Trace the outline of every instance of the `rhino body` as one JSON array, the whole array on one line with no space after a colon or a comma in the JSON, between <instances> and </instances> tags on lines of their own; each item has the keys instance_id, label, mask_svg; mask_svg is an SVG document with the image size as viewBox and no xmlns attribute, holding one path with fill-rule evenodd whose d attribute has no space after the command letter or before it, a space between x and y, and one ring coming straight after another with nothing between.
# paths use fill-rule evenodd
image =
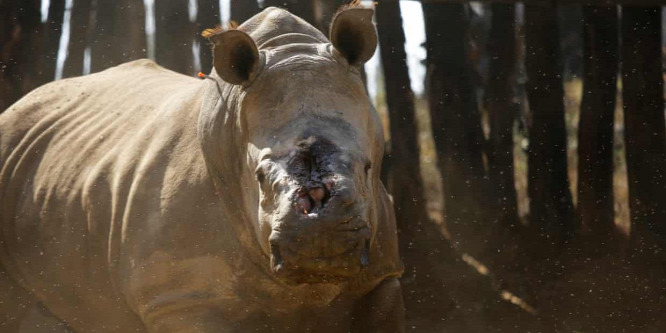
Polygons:
<instances>
[{"instance_id":1,"label":"rhino body","mask_svg":"<svg viewBox=\"0 0 666 333\"><path fill-rule=\"evenodd\" d=\"M383 151L380 121L368 101L351 57L353 49L339 52L314 28L283 10L269 8L240 26L239 32L220 32L214 36L216 69L207 80L192 78L166 70L147 60L139 60L84 77L58 81L34 90L0 116L0 332L19 332L22 316L34 306L42 306L76 332L135 332L364 331L390 332L402 330L402 298L398 279L403 269L398 256L395 223L389 198L377 175ZM257 46L251 81L239 71L245 59L226 58L218 40L230 36L250 36ZM352 208L360 211L351 222L359 226L331 237L334 218ZM302 182L302 155L313 161L326 181L307 174ZM367 154L366 179L360 179L353 160ZM340 209L334 207L347 193L352 197ZM266 175L257 171L270 162ZM273 184L263 187L267 176Z\"/></svg>"}]
</instances>

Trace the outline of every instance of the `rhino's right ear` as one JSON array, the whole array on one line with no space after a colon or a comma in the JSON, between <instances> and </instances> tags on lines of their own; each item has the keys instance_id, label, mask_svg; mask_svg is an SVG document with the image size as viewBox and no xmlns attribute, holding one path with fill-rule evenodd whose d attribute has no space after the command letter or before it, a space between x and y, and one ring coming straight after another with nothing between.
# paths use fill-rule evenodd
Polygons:
<instances>
[{"instance_id":1,"label":"rhino's right ear","mask_svg":"<svg viewBox=\"0 0 666 333\"><path fill-rule=\"evenodd\" d=\"M232 84L242 84L252 80L259 70L260 64L260 56L256 44L249 35L242 31L233 29L221 32L212 36L209 38L213 45L213 65L218 75L225 81Z\"/></svg>"},{"instance_id":2,"label":"rhino's right ear","mask_svg":"<svg viewBox=\"0 0 666 333\"><path fill-rule=\"evenodd\" d=\"M331 24L329 35L331 43L340 54L345 57L349 64L355 66L361 66L373 56L377 45L377 34L372 20L374 12L373 8L366 8L360 5L360 1L353 1L351 5L343 7L334 17Z\"/></svg>"}]
</instances>

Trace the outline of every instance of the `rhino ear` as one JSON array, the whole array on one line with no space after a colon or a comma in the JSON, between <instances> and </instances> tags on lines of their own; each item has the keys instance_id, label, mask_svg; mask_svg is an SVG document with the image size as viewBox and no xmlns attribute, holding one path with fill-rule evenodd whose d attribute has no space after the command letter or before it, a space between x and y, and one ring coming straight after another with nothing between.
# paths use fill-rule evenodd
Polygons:
<instances>
[{"instance_id":1,"label":"rhino ear","mask_svg":"<svg viewBox=\"0 0 666 333\"><path fill-rule=\"evenodd\" d=\"M210 37L210 40L213 44L213 65L218 75L225 81L232 84L242 84L252 80L258 71L260 60L259 52L255 43L251 37L243 31L237 30L227 30Z\"/></svg>"},{"instance_id":2,"label":"rhino ear","mask_svg":"<svg viewBox=\"0 0 666 333\"><path fill-rule=\"evenodd\" d=\"M370 8L358 7L352 7L340 11L336 14L331 23L329 37L333 46L342 56L346 58L349 64L354 66L358 66L362 65L372 57L375 51L377 44L377 36L374 24L372 22L374 10Z\"/></svg>"}]
</instances>

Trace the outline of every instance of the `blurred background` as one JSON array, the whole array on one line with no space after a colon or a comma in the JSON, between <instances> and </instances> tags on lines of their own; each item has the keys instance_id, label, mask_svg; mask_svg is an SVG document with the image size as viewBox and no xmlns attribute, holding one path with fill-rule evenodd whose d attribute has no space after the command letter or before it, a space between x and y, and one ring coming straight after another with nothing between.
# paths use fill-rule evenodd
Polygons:
<instances>
[{"instance_id":1,"label":"blurred background","mask_svg":"<svg viewBox=\"0 0 666 333\"><path fill-rule=\"evenodd\" d=\"M666 332L666 151L664 105L663 0L540 0L481 2L443 0L375 1L379 45L376 55L364 68L369 95L383 119L387 141L382 177L393 198L398 221L401 253L407 268L402 279L409 331L420 332ZM241 23L267 6L284 7L326 33L333 14L346 0L0 0L0 112L32 89L50 81L97 72L133 59L151 58L164 67L190 76L211 70L211 54L207 42L198 36L203 29L234 21Z\"/></svg>"}]
</instances>

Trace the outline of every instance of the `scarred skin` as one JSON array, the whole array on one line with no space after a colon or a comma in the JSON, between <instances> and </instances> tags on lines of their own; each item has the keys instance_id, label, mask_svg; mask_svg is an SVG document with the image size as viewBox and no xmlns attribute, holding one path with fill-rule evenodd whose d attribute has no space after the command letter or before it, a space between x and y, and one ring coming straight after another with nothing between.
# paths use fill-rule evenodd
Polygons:
<instances>
[{"instance_id":1,"label":"scarred skin","mask_svg":"<svg viewBox=\"0 0 666 333\"><path fill-rule=\"evenodd\" d=\"M147 60L134 61L93 75L51 83L32 92L0 115L0 332L19 332L25 313L38 303L76 332L402 332L403 310L395 221L390 200L379 178L384 141L379 118L368 100L351 46L331 43L319 31L285 11L270 7L238 28L255 42L259 56L248 73L233 72L242 67L235 58L225 62L218 48L228 47L224 33L211 37L216 58L215 69L208 79L198 80L166 70Z\"/></svg>"}]
</instances>

